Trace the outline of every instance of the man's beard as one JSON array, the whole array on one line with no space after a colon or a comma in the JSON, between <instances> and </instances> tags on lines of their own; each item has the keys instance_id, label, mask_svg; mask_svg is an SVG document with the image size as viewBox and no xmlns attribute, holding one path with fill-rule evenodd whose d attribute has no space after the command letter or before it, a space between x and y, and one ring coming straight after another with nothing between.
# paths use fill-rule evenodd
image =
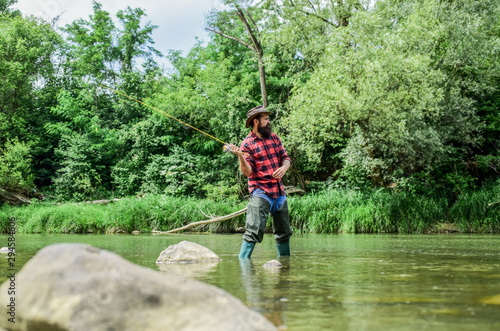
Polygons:
<instances>
[{"instance_id":1,"label":"man's beard","mask_svg":"<svg viewBox=\"0 0 500 331\"><path fill-rule=\"evenodd\" d=\"M261 136L265 139L269 138L272 132L271 127L271 126L269 123L266 127L265 125L264 127L259 124L258 131Z\"/></svg>"}]
</instances>

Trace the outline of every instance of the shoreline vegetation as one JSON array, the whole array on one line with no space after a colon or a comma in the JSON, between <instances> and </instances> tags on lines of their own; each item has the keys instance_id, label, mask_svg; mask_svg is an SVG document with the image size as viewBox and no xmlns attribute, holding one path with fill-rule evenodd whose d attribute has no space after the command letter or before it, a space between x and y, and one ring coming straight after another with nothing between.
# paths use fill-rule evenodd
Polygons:
<instances>
[{"instance_id":1,"label":"shoreline vegetation","mask_svg":"<svg viewBox=\"0 0 500 331\"><path fill-rule=\"evenodd\" d=\"M296 233L449 233L457 232L468 233L500 233L500 183L485 185L479 190L459 195L452 203L446 194L423 195L406 192L395 192L384 189L365 191L360 191L345 189L331 189L305 195L306 196L289 196L291 226ZM175 197L164 195L146 195L142 197L128 197L106 204L67 203L59 204L52 204L48 202L36 202L24 207L4 206L0 208L0 233L6 233L10 216L16 218L18 233L96 233L150 233L154 231L168 231L192 223L230 214L245 207L248 201L215 200L184 197ZM245 214L229 220L193 228L188 232L233 233L242 231L245 224ZM272 228L272 221L269 217L268 228Z\"/></svg>"}]
</instances>

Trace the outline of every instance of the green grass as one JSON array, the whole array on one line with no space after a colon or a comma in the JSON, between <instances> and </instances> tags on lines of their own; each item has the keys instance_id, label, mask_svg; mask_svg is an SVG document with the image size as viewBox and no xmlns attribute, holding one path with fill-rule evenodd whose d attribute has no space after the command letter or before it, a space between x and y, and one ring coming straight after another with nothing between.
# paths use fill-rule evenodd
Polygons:
<instances>
[{"instance_id":1,"label":"green grass","mask_svg":"<svg viewBox=\"0 0 500 331\"><path fill-rule=\"evenodd\" d=\"M443 197L430 198L412 195L408 193L392 193L382 190L370 192L362 192L350 190L333 190L298 198L291 199L290 207L292 223L295 229L305 232L332 233L339 232L366 233L421 233L429 230L437 223L444 220L447 207L447 200Z\"/></svg>"},{"instance_id":2,"label":"green grass","mask_svg":"<svg viewBox=\"0 0 500 331\"><path fill-rule=\"evenodd\" d=\"M334 233L342 232L359 233L423 233L433 231L441 222L452 223L463 232L483 232L500 233L500 204L491 204L500 200L500 182L483 186L480 190L462 194L450 208L447 195L422 196L405 192L390 192L386 190L377 190L364 192L352 190L329 190L300 197L289 197L290 219L292 228L297 232ZM232 213L245 207L248 202L217 202L207 199L183 198L158 195L149 195L141 199L130 197L107 205L87 204L71 204L53 205L46 203L38 203L23 207L4 206L0 208L0 231L6 233L9 217L16 217L19 232L30 233L105 233L117 228L129 232L136 230L143 232L163 231L174 229L190 223ZM230 220L192 229L196 231L231 232L245 224L245 215Z\"/></svg>"},{"instance_id":3,"label":"green grass","mask_svg":"<svg viewBox=\"0 0 500 331\"><path fill-rule=\"evenodd\" d=\"M103 233L118 229L128 232L136 230L143 232L151 232L152 230L163 231L170 230L194 222L209 219L203 213L209 216L223 216L245 207L245 202L237 204L207 200L199 200L192 198L178 198L149 195L142 199L126 198L106 205L92 204L67 204L55 205L40 203L22 207L15 207L5 206L0 209L0 232L6 232L9 217L15 217L18 225L18 232L23 233L87 233L91 231L95 233ZM231 220L206 226L197 230L209 230L215 232L228 232L239 226L244 226L244 215Z\"/></svg>"},{"instance_id":4,"label":"green grass","mask_svg":"<svg viewBox=\"0 0 500 331\"><path fill-rule=\"evenodd\" d=\"M500 201L500 184L496 183L483 186L480 190L463 194L459 196L457 200L450 210L450 219L457 225L459 229L465 232L492 232L496 233L500 232L500 203L496 203Z\"/></svg>"}]
</instances>

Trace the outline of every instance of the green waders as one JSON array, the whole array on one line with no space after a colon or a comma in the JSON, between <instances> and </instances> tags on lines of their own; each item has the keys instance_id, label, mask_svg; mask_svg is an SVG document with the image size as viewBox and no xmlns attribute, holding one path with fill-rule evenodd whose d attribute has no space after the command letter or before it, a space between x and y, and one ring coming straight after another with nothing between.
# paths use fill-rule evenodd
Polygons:
<instances>
[{"instance_id":1,"label":"green waders","mask_svg":"<svg viewBox=\"0 0 500 331\"><path fill-rule=\"evenodd\" d=\"M278 256L290 256L289 240L292 234L289 221L288 205L286 201L276 210L266 198L259 197L258 195L253 195L250 199L247 210L246 223L246 231L244 235L240 253L240 259L249 259L253 251L255 244L262 242L266 226L269 213L272 212L273 222L273 232L277 248Z\"/></svg>"}]
</instances>

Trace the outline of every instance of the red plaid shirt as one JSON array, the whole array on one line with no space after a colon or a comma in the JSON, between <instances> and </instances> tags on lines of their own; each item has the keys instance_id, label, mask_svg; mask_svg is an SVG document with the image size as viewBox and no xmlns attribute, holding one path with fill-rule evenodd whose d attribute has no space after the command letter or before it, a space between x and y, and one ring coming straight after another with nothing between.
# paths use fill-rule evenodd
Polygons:
<instances>
[{"instance_id":1,"label":"red plaid shirt","mask_svg":"<svg viewBox=\"0 0 500 331\"><path fill-rule=\"evenodd\" d=\"M283 165L284 160L290 160L279 138L276 134L272 133L270 137L266 139L259 138L252 132L243 140L240 150L250 155L245 157L252 170L251 174L248 178L248 187L250 194L257 188L263 189L270 198L277 198L285 193L283 184L281 180L272 177L273 172Z\"/></svg>"}]
</instances>

